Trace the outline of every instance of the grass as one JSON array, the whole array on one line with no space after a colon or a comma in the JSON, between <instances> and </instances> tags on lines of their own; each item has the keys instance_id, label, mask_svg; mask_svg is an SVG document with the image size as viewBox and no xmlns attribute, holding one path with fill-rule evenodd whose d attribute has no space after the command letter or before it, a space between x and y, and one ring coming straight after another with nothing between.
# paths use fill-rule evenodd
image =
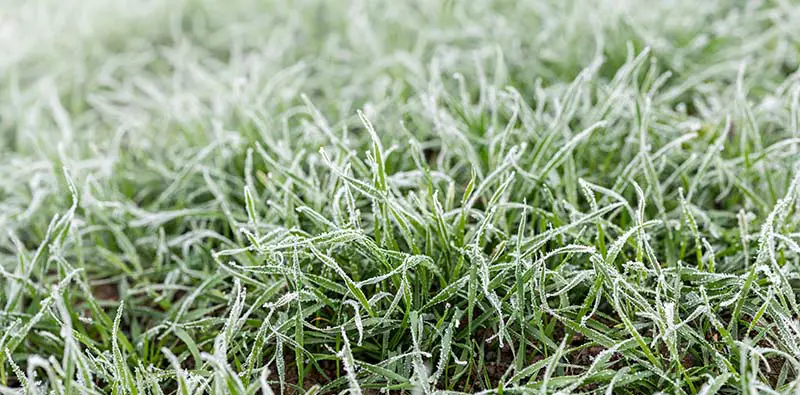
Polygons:
<instances>
[{"instance_id":1,"label":"grass","mask_svg":"<svg viewBox=\"0 0 800 395\"><path fill-rule=\"evenodd\" d=\"M795 393L800 390L800 198L800 95L798 6L789 1L635 2L610 1L319 1L185 0L169 1L34 0L0 5L0 175L0 394L25 394L374 393L494 392L501 393Z\"/></svg>"}]
</instances>

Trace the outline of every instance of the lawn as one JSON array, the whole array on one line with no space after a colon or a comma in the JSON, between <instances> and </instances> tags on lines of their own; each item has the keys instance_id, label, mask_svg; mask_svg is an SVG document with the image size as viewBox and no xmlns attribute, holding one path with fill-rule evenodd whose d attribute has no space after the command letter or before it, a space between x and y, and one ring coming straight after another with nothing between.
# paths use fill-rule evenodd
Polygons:
<instances>
[{"instance_id":1,"label":"lawn","mask_svg":"<svg viewBox=\"0 0 800 395\"><path fill-rule=\"evenodd\" d=\"M796 393L800 390L800 29L800 4L787 0L740 1L508 0L2 0L0 14L0 394L365 394L494 393L717 394Z\"/></svg>"}]
</instances>

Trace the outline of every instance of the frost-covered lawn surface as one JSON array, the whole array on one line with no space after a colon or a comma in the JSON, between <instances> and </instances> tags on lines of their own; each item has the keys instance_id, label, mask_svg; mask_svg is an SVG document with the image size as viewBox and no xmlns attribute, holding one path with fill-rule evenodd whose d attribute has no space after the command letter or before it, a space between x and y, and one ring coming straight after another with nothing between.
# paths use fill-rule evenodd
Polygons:
<instances>
[{"instance_id":1,"label":"frost-covered lawn surface","mask_svg":"<svg viewBox=\"0 0 800 395\"><path fill-rule=\"evenodd\" d=\"M339 393L523 392L676 393L796 393L800 388L800 81L800 8L792 1L506 1L31 0L2 2L0 29L0 394L58 394Z\"/></svg>"}]
</instances>

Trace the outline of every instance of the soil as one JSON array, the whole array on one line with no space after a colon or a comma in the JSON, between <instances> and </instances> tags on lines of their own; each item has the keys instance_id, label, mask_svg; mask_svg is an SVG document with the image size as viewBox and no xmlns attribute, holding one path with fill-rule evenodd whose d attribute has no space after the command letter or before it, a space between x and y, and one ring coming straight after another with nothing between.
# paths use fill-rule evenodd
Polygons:
<instances>
[{"instance_id":1,"label":"soil","mask_svg":"<svg viewBox=\"0 0 800 395\"><path fill-rule=\"evenodd\" d=\"M322 387L337 377L336 370L336 362L329 360L322 360L317 362L322 372L317 369L316 366L311 368L306 374L303 379L303 391L297 391L297 387L299 379L296 364L295 355L292 353L284 353L285 365L285 382L288 384L285 393L290 394L304 393L315 385ZM277 368L274 363L269 367L270 373L268 380L277 382L271 386L274 393L279 394L281 389L277 383L278 379Z\"/></svg>"},{"instance_id":2,"label":"soil","mask_svg":"<svg viewBox=\"0 0 800 395\"><path fill-rule=\"evenodd\" d=\"M119 291L117 285L112 283L103 283L92 286L92 294L96 299L104 301L119 301L120 299Z\"/></svg>"}]
</instances>

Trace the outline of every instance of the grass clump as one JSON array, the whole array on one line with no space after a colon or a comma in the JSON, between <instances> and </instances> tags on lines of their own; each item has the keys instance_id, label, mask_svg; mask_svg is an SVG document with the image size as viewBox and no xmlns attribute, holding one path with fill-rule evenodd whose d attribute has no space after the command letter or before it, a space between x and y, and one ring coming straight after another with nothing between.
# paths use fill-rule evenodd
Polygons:
<instances>
[{"instance_id":1,"label":"grass clump","mask_svg":"<svg viewBox=\"0 0 800 395\"><path fill-rule=\"evenodd\" d=\"M800 88L796 20L800 9L788 2L618 2L402 1L398 2L199 0L161 1L35 0L2 5L0 41L8 54L0 63L5 100L0 103L0 282L0 393L114 394L463 392L564 393L794 393L800 389L800 308L798 302L800 251Z\"/></svg>"}]
</instances>

